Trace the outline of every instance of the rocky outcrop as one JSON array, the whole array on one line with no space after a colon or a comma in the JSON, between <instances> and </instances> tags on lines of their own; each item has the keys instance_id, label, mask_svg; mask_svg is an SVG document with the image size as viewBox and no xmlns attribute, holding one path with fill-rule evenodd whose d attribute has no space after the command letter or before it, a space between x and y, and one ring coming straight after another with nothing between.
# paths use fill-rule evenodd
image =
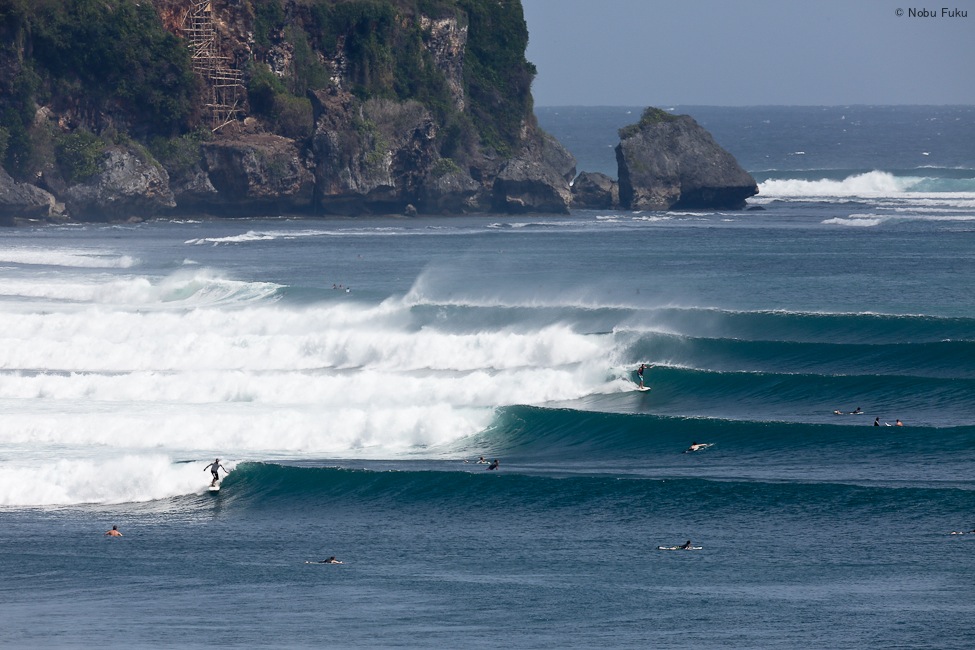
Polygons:
<instances>
[{"instance_id":1,"label":"rocky outcrop","mask_svg":"<svg viewBox=\"0 0 975 650\"><path fill-rule=\"evenodd\" d=\"M575 174L575 159L550 135L533 129L531 135L536 137L526 138L525 145L520 154L504 163L493 183L493 208L498 211L515 213L530 212L555 213L568 213L571 200L570 182Z\"/></svg>"},{"instance_id":2,"label":"rocky outcrop","mask_svg":"<svg viewBox=\"0 0 975 650\"><path fill-rule=\"evenodd\" d=\"M220 214L239 215L302 213L311 209L315 179L299 146L294 140L271 134L249 134L220 138L203 146L202 174L192 175L192 182L181 188L180 198L180 210L197 208Z\"/></svg>"},{"instance_id":3,"label":"rocky outcrop","mask_svg":"<svg viewBox=\"0 0 975 650\"><path fill-rule=\"evenodd\" d=\"M88 181L70 186L60 194L72 218L89 221L119 221L156 215L176 206L166 169L136 152L117 146L107 149L99 164L99 171Z\"/></svg>"},{"instance_id":4,"label":"rocky outcrop","mask_svg":"<svg viewBox=\"0 0 975 650\"><path fill-rule=\"evenodd\" d=\"M577 209L609 209L619 205L619 196L618 183L605 174L593 172L581 172L572 184L572 208Z\"/></svg>"},{"instance_id":5,"label":"rocky outcrop","mask_svg":"<svg viewBox=\"0 0 975 650\"><path fill-rule=\"evenodd\" d=\"M31 184L17 182L0 166L0 225L7 226L13 225L20 220L48 219L60 216L63 212L64 205L59 205L52 194Z\"/></svg>"},{"instance_id":6,"label":"rocky outcrop","mask_svg":"<svg viewBox=\"0 0 975 650\"><path fill-rule=\"evenodd\" d=\"M758 193L757 183L737 162L732 155L718 145L709 133L688 115L677 116L652 107L645 110L640 123L620 130L621 141L616 150L619 173L619 199L622 207L636 210L700 209L742 209L746 199Z\"/></svg>"}]
</instances>

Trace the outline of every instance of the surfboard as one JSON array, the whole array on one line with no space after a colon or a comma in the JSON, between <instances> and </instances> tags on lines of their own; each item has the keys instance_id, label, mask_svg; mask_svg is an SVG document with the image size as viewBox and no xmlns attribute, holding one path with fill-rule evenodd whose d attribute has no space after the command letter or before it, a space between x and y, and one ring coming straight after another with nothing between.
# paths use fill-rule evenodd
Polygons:
<instances>
[{"instance_id":1,"label":"surfboard","mask_svg":"<svg viewBox=\"0 0 975 650\"><path fill-rule=\"evenodd\" d=\"M704 450L710 448L715 443L701 443L686 450L682 453L692 453Z\"/></svg>"},{"instance_id":2,"label":"surfboard","mask_svg":"<svg viewBox=\"0 0 975 650\"><path fill-rule=\"evenodd\" d=\"M670 550L674 551L679 550L701 550L704 548L701 546L694 546L687 548L682 547L684 546L658 546L657 549L660 550Z\"/></svg>"},{"instance_id":3,"label":"surfboard","mask_svg":"<svg viewBox=\"0 0 975 650\"><path fill-rule=\"evenodd\" d=\"M218 492L221 488L219 481L217 484L209 486L207 491L214 492Z\"/></svg>"},{"instance_id":4,"label":"surfboard","mask_svg":"<svg viewBox=\"0 0 975 650\"><path fill-rule=\"evenodd\" d=\"M651 387L643 387L637 386L635 390L641 392L646 392L651 390Z\"/></svg>"}]
</instances>

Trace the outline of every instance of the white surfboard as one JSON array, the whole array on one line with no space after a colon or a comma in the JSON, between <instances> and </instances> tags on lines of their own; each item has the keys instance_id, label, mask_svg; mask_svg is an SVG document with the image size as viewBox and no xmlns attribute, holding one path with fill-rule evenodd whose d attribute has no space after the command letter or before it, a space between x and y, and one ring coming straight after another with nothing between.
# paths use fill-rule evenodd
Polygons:
<instances>
[{"instance_id":1,"label":"white surfboard","mask_svg":"<svg viewBox=\"0 0 975 650\"><path fill-rule=\"evenodd\" d=\"M635 390L641 392L646 392L651 390L651 387L647 387L645 386L643 387L637 386Z\"/></svg>"},{"instance_id":2,"label":"white surfboard","mask_svg":"<svg viewBox=\"0 0 975 650\"><path fill-rule=\"evenodd\" d=\"M220 489L220 484L219 482L214 485L210 485L208 488L208 491L213 492L218 492Z\"/></svg>"},{"instance_id":3,"label":"white surfboard","mask_svg":"<svg viewBox=\"0 0 975 650\"><path fill-rule=\"evenodd\" d=\"M658 550L670 550L674 551L679 550L701 550L704 548L701 546L694 546L687 548L680 546L657 546Z\"/></svg>"}]
</instances>

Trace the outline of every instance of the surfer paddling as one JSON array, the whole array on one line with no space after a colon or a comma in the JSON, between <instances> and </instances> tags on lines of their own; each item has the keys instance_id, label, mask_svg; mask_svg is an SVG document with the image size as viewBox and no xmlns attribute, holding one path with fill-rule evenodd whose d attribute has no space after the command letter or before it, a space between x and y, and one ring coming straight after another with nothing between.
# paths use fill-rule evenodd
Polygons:
<instances>
[{"instance_id":1,"label":"surfer paddling","mask_svg":"<svg viewBox=\"0 0 975 650\"><path fill-rule=\"evenodd\" d=\"M210 470L212 475L212 481L210 485L212 487L216 486L219 480L219 474L218 470L222 468L225 473L229 473L229 471L220 464L220 459L216 458L214 462L208 465L204 469L204 471Z\"/></svg>"},{"instance_id":2,"label":"surfer paddling","mask_svg":"<svg viewBox=\"0 0 975 650\"><path fill-rule=\"evenodd\" d=\"M846 412L839 410L835 410L832 412L836 415L858 415L864 413L859 405L855 410Z\"/></svg>"},{"instance_id":3,"label":"surfer paddling","mask_svg":"<svg viewBox=\"0 0 975 650\"><path fill-rule=\"evenodd\" d=\"M122 533L118 530L117 525L113 525L112 529L104 533L104 536L119 537L123 537Z\"/></svg>"}]
</instances>

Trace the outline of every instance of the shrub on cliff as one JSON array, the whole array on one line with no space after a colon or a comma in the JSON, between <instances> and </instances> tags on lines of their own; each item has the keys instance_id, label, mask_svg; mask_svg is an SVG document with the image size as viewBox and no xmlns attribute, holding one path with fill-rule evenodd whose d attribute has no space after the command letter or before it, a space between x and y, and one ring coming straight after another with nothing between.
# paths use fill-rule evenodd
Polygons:
<instances>
[{"instance_id":1,"label":"shrub on cliff","mask_svg":"<svg viewBox=\"0 0 975 650\"><path fill-rule=\"evenodd\" d=\"M269 127L275 132L290 138L300 139L310 136L313 129L313 113L311 103L306 97L298 97L291 94L286 87L284 81L270 71L267 66L261 63L256 63L251 66L247 90L252 113L263 118Z\"/></svg>"},{"instance_id":2,"label":"shrub on cliff","mask_svg":"<svg viewBox=\"0 0 975 650\"><path fill-rule=\"evenodd\" d=\"M83 116L105 113L115 116L116 120L140 133L176 134L189 126L197 111L198 82L191 70L189 52L182 41L164 30L158 15L150 2L133 2L125 0L75 0L68 2L40 0L28 17L34 60L55 100L74 105Z\"/></svg>"},{"instance_id":3,"label":"shrub on cliff","mask_svg":"<svg viewBox=\"0 0 975 650\"><path fill-rule=\"evenodd\" d=\"M98 163L105 149L104 143L96 136L89 132L80 130L74 133L64 135L59 138L56 145L57 162L63 177L70 184L83 182L95 175L98 171Z\"/></svg>"}]
</instances>

